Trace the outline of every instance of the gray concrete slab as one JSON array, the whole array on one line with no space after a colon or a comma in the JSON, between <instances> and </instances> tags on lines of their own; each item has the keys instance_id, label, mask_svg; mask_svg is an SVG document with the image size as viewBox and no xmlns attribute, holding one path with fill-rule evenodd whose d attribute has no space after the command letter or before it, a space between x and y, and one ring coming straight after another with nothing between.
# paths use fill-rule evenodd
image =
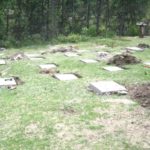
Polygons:
<instances>
[{"instance_id":1,"label":"gray concrete slab","mask_svg":"<svg viewBox=\"0 0 150 150\"><path fill-rule=\"evenodd\" d=\"M80 61L87 64L95 63L99 62L93 59L81 59Z\"/></svg>"},{"instance_id":2,"label":"gray concrete slab","mask_svg":"<svg viewBox=\"0 0 150 150\"><path fill-rule=\"evenodd\" d=\"M99 94L104 94L115 93L126 92L127 90L125 87L113 81L97 81L99 82L94 82L89 85L90 90L91 90Z\"/></svg>"},{"instance_id":3,"label":"gray concrete slab","mask_svg":"<svg viewBox=\"0 0 150 150\"><path fill-rule=\"evenodd\" d=\"M126 47L126 50L133 51L144 51L144 49L137 47Z\"/></svg>"},{"instance_id":4,"label":"gray concrete slab","mask_svg":"<svg viewBox=\"0 0 150 150\"><path fill-rule=\"evenodd\" d=\"M6 61L2 59L0 59L0 65L5 65L6 63Z\"/></svg>"},{"instance_id":5,"label":"gray concrete slab","mask_svg":"<svg viewBox=\"0 0 150 150\"><path fill-rule=\"evenodd\" d=\"M66 81L75 80L79 78L73 74L55 74L54 77L59 80L64 81Z\"/></svg>"},{"instance_id":6,"label":"gray concrete slab","mask_svg":"<svg viewBox=\"0 0 150 150\"><path fill-rule=\"evenodd\" d=\"M108 71L113 72L122 71L123 69L119 67L115 66L107 66L102 68Z\"/></svg>"},{"instance_id":7,"label":"gray concrete slab","mask_svg":"<svg viewBox=\"0 0 150 150\"><path fill-rule=\"evenodd\" d=\"M7 86L15 86L16 84L15 80L12 78L0 78L0 87Z\"/></svg>"},{"instance_id":8,"label":"gray concrete slab","mask_svg":"<svg viewBox=\"0 0 150 150\"><path fill-rule=\"evenodd\" d=\"M57 67L55 64L42 64L44 65L39 65L40 69L44 70L48 70L53 69Z\"/></svg>"},{"instance_id":9,"label":"gray concrete slab","mask_svg":"<svg viewBox=\"0 0 150 150\"><path fill-rule=\"evenodd\" d=\"M150 62L146 62L143 64L147 67L150 67Z\"/></svg>"},{"instance_id":10,"label":"gray concrete slab","mask_svg":"<svg viewBox=\"0 0 150 150\"><path fill-rule=\"evenodd\" d=\"M66 54L65 52L65 56L70 57L76 57L80 56L76 53L67 52Z\"/></svg>"}]
</instances>

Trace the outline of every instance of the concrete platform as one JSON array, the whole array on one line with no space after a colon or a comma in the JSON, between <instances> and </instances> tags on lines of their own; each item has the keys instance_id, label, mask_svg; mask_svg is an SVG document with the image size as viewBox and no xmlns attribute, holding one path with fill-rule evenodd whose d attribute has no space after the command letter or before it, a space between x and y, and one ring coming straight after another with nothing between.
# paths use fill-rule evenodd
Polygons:
<instances>
[{"instance_id":1,"label":"concrete platform","mask_svg":"<svg viewBox=\"0 0 150 150\"><path fill-rule=\"evenodd\" d=\"M99 62L93 59L81 59L80 61L87 64L95 63Z\"/></svg>"},{"instance_id":2,"label":"concrete platform","mask_svg":"<svg viewBox=\"0 0 150 150\"><path fill-rule=\"evenodd\" d=\"M0 59L0 65L5 65L6 63L6 61L2 59Z\"/></svg>"},{"instance_id":3,"label":"concrete platform","mask_svg":"<svg viewBox=\"0 0 150 150\"><path fill-rule=\"evenodd\" d=\"M119 67L115 66L107 66L102 68L108 71L113 72L122 71L123 69Z\"/></svg>"},{"instance_id":4,"label":"concrete platform","mask_svg":"<svg viewBox=\"0 0 150 150\"><path fill-rule=\"evenodd\" d=\"M133 51L144 51L144 49L137 47L126 47L126 50Z\"/></svg>"},{"instance_id":5,"label":"concrete platform","mask_svg":"<svg viewBox=\"0 0 150 150\"><path fill-rule=\"evenodd\" d=\"M75 80L79 78L73 74L55 74L54 77L59 80L64 81L66 81Z\"/></svg>"},{"instance_id":6,"label":"concrete platform","mask_svg":"<svg viewBox=\"0 0 150 150\"><path fill-rule=\"evenodd\" d=\"M44 65L39 65L40 69L44 70L48 70L58 67L54 64L42 64Z\"/></svg>"},{"instance_id":7,"label":"concrete platform","mask_svg":"<svg viewBox=\"0 0 150 150\"><path fill-rule=\"evenodd\" d=\"M89 85L90 90L91 90L97 93L98 94L104 94L117 93L122 93L120 92L125 93L127 92L127 89L123 86L113 81L97 81L99 82L94 82Z\"/></svg>"},{"instance_id":8,"label":"concrete platform","mask_svg":"<svg viewBox=\"0 0 150 150\"><path fill-rule=\"evenodd\" d=\"M70 57L76 57L80 56L76 53L67 52L66 54L65 52L65 56Z\"/></svg>"},{"instance_id":9,"label":"concrete platform","mask_svg":"<svg viewBox=\"0 0 150 150\"><path fill-rule=\"evenodd\" d=\"M15 80L12 78L0 78L0 87L7 86L15 86L16 84Z\"/></svg>"}]
</instances>

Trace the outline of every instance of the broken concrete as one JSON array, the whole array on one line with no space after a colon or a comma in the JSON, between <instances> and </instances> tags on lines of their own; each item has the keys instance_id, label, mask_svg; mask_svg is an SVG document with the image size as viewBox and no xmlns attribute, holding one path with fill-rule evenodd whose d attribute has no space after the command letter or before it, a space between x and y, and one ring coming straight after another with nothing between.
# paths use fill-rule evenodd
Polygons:
<instances>
[{"instance_id":1,"label":"broken concrete","mask_svg":"<svg viewBox=\"0 0 150 150\"><path fill-rule=\"evenodd\" d=\"M59 80L64 81L66 81L75 80L79 78L73 74L54 74L54 77Z\"/></svg>"},{"instance_id":2,"label":"broken concrete","mask_svg":"<svg viewBox=\"0 0 150 150\"><path fill-rule=\"evenodd\" d=\"M95 63L99 62L93 59L82 59L79 61L81 61L87 64L94 63Z\"/></svg>"},{"instance_id":3,"label":"broken concrete","mask_svg":"<svg viewBox=\"0 0 150 150\"><path fill-rule=\"evenodd\" d=\"M122 71L123 69L119 67L115 66L107 66L102 68L104 69L111 72Z\"/></svg>"},{"instance_id":4,"label":"broken concrete","mask_svg":"<svg viewBox=\"0 0 150 150\"><path fill-rule=\"evenodd\" d=\"M0 87L4 87L7 86L5 87L10 86L15 86L16 84L16 82L14 78L0 78Z\"/></svg>"},{"instance_id":5,"label":"broken concrete","mask_svg":"<svg viewBox=\"0 0 150 150\"><path fill-rule=\"evenodd\" d=\"M99 82L94 82L89 85L89 89L94 92L96 92L98 94L105 94L118 93L122 93L123 91L124 95L127 91L125 87L113 81L97 81Z\"/></svg>"}]
</instances>

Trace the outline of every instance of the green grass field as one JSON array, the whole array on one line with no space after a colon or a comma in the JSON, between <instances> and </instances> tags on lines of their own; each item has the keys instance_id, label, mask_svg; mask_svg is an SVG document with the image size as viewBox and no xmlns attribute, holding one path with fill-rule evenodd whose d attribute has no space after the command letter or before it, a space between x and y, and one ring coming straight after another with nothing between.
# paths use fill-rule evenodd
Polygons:
<instances>
[{"instance_id":1,"label":"green grass field","mask_svg":"<svg viewBox=\"0 0 150 150\"><path fill-rule=\"evenodd\" d=\"M104 102L105 100L112 99L130 99L130 96L118 96L114 95L108 96L100 96L88 91L87 88L90 82L98 80L113 80L126 86L138 83L145 83L150 82L150 69L144 67L142 63L135 65L127 65L129 69L115 73L109 73L101 68L107 64L104 62L100 62L96 64L84 64L78 60L82 58L96 58L95 50L102 51L108 50L113 54L123 51L121 49L127 46L136 46L140 43L145 43L150 45L150 36L140 40L138 37L126 37L122 38L116 37L117 38L109 39L92 38L88 41L73 44L77 46L81 49L88 50L88 53L85 53L81 56L73 58L69 58L60 53L46 55L46 59L39 61L24 60L7 62L9 63L4 66L0 66L0 71L9 68L5 76L8 77L14 75L19 76L26 84L18 86L16 90L0 89L0 150L112 150L121 150L125 149L134 150L141 150L145 148L150 148L150 114L149 109L143 108L138 104L132 105L128 105ZM66 82L57 80L48 75L39 74L39 65L46 63L55 63L59 65L58 70L63 73L72 72L78 72L83 78L73 81ZM16 49L9 49L4 52L4 57L20 51L37 53L44 50L48 50L49 45L43 46L35 46L37 45ZM135 52L133 55L143 60L143 62L150 61L150 49L147 49L143 52ZM104 44L110 46L103 50L96 47ZM67 45L72 43L61 44L63 45Z\"/></svg>"}]
</instances>

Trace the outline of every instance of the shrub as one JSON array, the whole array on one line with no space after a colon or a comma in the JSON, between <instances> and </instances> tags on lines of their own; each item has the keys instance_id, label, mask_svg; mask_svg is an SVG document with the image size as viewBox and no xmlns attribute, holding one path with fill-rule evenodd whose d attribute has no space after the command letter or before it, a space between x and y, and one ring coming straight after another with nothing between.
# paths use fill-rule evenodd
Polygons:
<instances>
[{"instance_id":1,"label":"shrub","mask_svg":"<svg viewBox=\"0 0 150 150\"><path fill-rule=\"evenodd\" d=\"M58 42L67 43L75 43L83 41L87 41L88 39L89 38L82 35L76 34L71 34L67 36L62 35L58 36L57 40Z\"/></svg>"}]
</instances>

